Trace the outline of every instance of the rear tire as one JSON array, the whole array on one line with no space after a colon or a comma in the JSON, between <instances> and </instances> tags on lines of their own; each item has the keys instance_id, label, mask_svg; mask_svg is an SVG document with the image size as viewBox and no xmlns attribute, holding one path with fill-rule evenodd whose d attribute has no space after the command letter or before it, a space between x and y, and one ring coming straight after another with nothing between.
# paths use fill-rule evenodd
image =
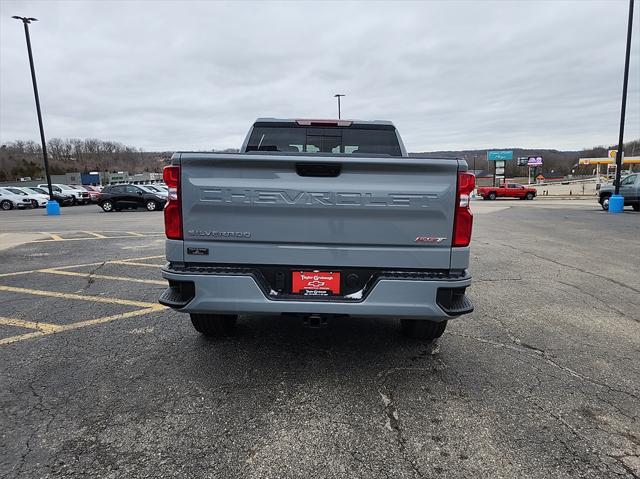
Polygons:
<instances>
[{"instance_id":1,"label":"rear tire","mask_svg":"<svg viewBox=\"0 0 640 479\"><path fill-rule=\"evenodd\" d=\"M195 330L208 337L222 337L230 335L235 329L237 321L237 315L207 314L198 314L192 313L190 316L192 324Z\"/></svg>"},{"instance_id":2,"label":"rear tire","mask_svg":"<svg viewBox=\"0 0 640 479\"><path fill-rule=\"evenodd\" d=\"M491 192L490 194L489 192L488 199L491 200L495 200L497 195L496 194L495 192Z\"/></svg>"},{"instance_id":3,"label":"rear tire","mask_svg":"<svg viewBox=\"0 0 640 479\"><path fill-rule=\"evenodd\" d=\"M402 319L400 324L405 335L412 338L421 340L432 341L442 336L446 328L447 321L437 322L422 320Z\"/></svg>"},{"instance_id":4,"label":"rear tire","mask_svg":"<svg viewBox=\"0 0 640 479\"><path fill-rule=\"evenodd\" d=\"M640 211L640 203L636 203L632 205L633 210L637 212Z\"/></svg>"},{"instance_id":5,"label":"rear tire","mask_svg":"<svg viewBox=\"0 0 640 479\"><path fill-rule=\"evenodd\" d=\"M532 200L534 197L533 193L527 193L525 198L527 199L525 200Z\"/></svg>"},{"instance_id":6,"label":"rear tire","mask_svg":"<svg viewBox=\"0 0 640 479\"><path fill-rule=\"evenodd\" d=\"M600 201L601 206L604 211L608 211L609 207L609 203L610 195L605 195L607 196L603 196Z\"/></svg>"},{"instance_id":7,"label":"rear tire","mask_svg":"<svg viewBox=\"0 0 640 479\"><path fill-rule=\"evenodd\" d=\"M0 203L0 208L3 210L7 211L13 209L13 204L12 202L8 200L5 200Z\"/></svg>"},{"instance_id":8,"label":"rear tire","mask_svg":"<svg viewBox=\"0 0 640 479\"><path fill-rule=\"evenodd\" d=\"M111 212L114 210L114 206L112 202L108 200L105 200L101 205L102 209L106 212Z\"/></svg>"}]
</instances>

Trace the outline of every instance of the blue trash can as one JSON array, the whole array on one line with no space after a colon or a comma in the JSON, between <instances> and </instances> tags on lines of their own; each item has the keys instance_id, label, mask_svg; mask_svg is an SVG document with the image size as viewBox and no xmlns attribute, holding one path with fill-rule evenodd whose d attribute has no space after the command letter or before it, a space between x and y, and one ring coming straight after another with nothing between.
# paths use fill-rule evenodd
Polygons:
<instances>
[{"instance_id":1,"label":"blue trash can","mask_svg":"<svg viewBox=\"0 0 640 479\"><path fill-rule=\"evenodd\" d=\"M624 197L621 195L612 195L609 199L609 206L608 211L611 213L622 213L624 209Z\"/></svg>"},{"instance_id":2,"label":"blue trash can","mask_svg":"<svg viewBox=\"0 0 640 479\"><path fill-rule=\"evenodd\" d=\"M49 215L60 215L61 213L60 206L58 202L54 200L49 200L47 203L46 210L46 214Z\"/></svg>"}]
</instances>

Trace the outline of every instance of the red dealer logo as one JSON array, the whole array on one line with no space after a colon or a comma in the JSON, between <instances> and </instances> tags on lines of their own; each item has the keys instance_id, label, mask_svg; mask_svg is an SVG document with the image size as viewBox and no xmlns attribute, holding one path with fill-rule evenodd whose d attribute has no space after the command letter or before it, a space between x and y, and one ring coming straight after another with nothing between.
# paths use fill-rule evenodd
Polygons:
<instances>
[{"instance_id":1,"label":"red dealer logo","mask_svg":"<svg viewBox=\"0 0 640 479\"><path fill-rule=\"evenodd\" d=\"M295 293L312 290L319 291L327 291L336 294L340 294L340 272L297 271L292 273L292 292Z\"/></svg>"}]
</instances>

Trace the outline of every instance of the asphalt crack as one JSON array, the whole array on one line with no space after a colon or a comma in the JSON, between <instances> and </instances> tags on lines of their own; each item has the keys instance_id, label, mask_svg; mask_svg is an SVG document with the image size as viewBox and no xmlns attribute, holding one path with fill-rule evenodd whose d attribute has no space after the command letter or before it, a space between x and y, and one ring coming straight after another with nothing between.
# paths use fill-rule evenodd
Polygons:
<instances>
[{"instance_id":1,"label":"asphalt crack","mask_svg":"<svg viewBox=\"0 0 640 479\"><path fill-rule=\"evenodd\" d=\"M550 354L545 351L530 345L527 345L521 342L517 343L518 347L498 341L482 338L475 336L460 333L450 332L450 335L473 340L478 342L500 348L511 350L521 354L524 353L532 357L545 362L550 365L582 381L590 383L597 386L605 388L610 391L626 395L636 400L640 400L638 395L625 390L615 388L606 383L594 379L584 375L568 367L557 363ZM533 354L528 354L530 350Z\"/></svg>"},{"instance_id":2,"label":"asphalt crack","mask_svg":"<svg viewBox=\"0 0 640 479\"><path fill-rule=\"evenodd\" d=\"M597 273L592 272L576 266L558 261L538 254L530 251L518 248L512 245L505 244L501 244L501 246L510 248L520 253L528 254L542 260L550 262L557 265L599 278L610 282L618 286L635 292L640 294L640 289L632 287L627 284L608 277Z\"/></svg>"},{"instance_id":3,"label":"asphalt crack","mask_svg":"<svg viewBox=\"0 0 640 479\"><path fill-rule=\"evenodd\" d=\"M409 457L407 449L407 442L402 429L397 409L395 404L393 392L390 391L386 394L379 390L378 393L379 393L384 406L384 410L386 417L385 427L395 434L395 439L400 453L404 461L409 464L414 473L420 478L425 477L415 462Z\"/></svg>"}]
</instances>

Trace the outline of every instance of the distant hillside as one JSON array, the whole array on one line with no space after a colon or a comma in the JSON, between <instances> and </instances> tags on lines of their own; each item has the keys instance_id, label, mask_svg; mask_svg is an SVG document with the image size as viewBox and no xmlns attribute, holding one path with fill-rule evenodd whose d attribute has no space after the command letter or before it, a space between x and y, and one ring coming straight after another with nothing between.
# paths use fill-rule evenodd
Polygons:
<instances>
[{"instance_id":1,"label":"distant hillside","mask_svg":"<svg viewBox=\"0 0 640 479\"><path fill-rule=\"evenodd\" d=\"M124 145L118 142L94 139L64 139L52 138L47 144L52 174L63 174L69 172L111 171L150 172L160 172L171 156L171 152L145 152L135 147ZM18 140L0 146L0 181L13 181L21 177L40 178L44 176L41 146L35 142ZM614 146L602 146L579 151L562 151L546 149L497 148L496 149L513 150L514 158L528 156L543 156L544 164L541 170L542 174L562 176L569 174L574 168L577 175L592 173L592 167L577 167L578 159L582 157L606 157L608 149L614 149ZM439 151L418 153L410 153L410 155L435 158L452 157L465 158L473 169L475 160L475 169L487 169L486 150ZM625 143L625 155L630 156L640 155L640 139ZM507 162L506 176L518 176L525 173L525 168L517 167L514 162Z\"/></svg>"},{"instance_id":2,"label":"distant hillside","mask_svg":"<svg viewBox=\"0 0 640 479\"><path fill-rule=\"evenodd\" d=\"M87 173L92 171L109 172L119 171L142 172L160 172L172 153L143 152L139 149L116 142L94 139L61 139L53 138L47 142L47 150L50 162L50 168L51 174L63 174L69 172L76 172ZM40 145L32 141L18 141L0 145L0 181L12 181L22 177L40 178L44 176L42 150Z\"/></svg>"},{"instance_id":3,"label":"distant hillside","mask_svg":"<svg viewBox=\"0 0 640 479\"><path fill-rule=\"evenodd\" d=\"M616 149L618 146L600 146L594 148L577 151L562 151L551 149L493 148L489 150L512 150L514 158L534 156L543 156L544 165L541 169L542 174L562 176L570 174L572 169L575 169L575 175L590 174L594 167L588 166L576 166L580 158L606 157L609 149ZM488 169L488 163L486 159L488 149L481 150L440 151L417 153L410 153L410 155L434 158L444 158L451 157L464 158L473 169L475 159L475 169ZM640 139L625 143L624 148L626 156L640 156ZM505 175L510 176L518 176L526 172L525 167L517 167L515 161L508 161L506 165Z\"/></svg>"}]
</instances>

